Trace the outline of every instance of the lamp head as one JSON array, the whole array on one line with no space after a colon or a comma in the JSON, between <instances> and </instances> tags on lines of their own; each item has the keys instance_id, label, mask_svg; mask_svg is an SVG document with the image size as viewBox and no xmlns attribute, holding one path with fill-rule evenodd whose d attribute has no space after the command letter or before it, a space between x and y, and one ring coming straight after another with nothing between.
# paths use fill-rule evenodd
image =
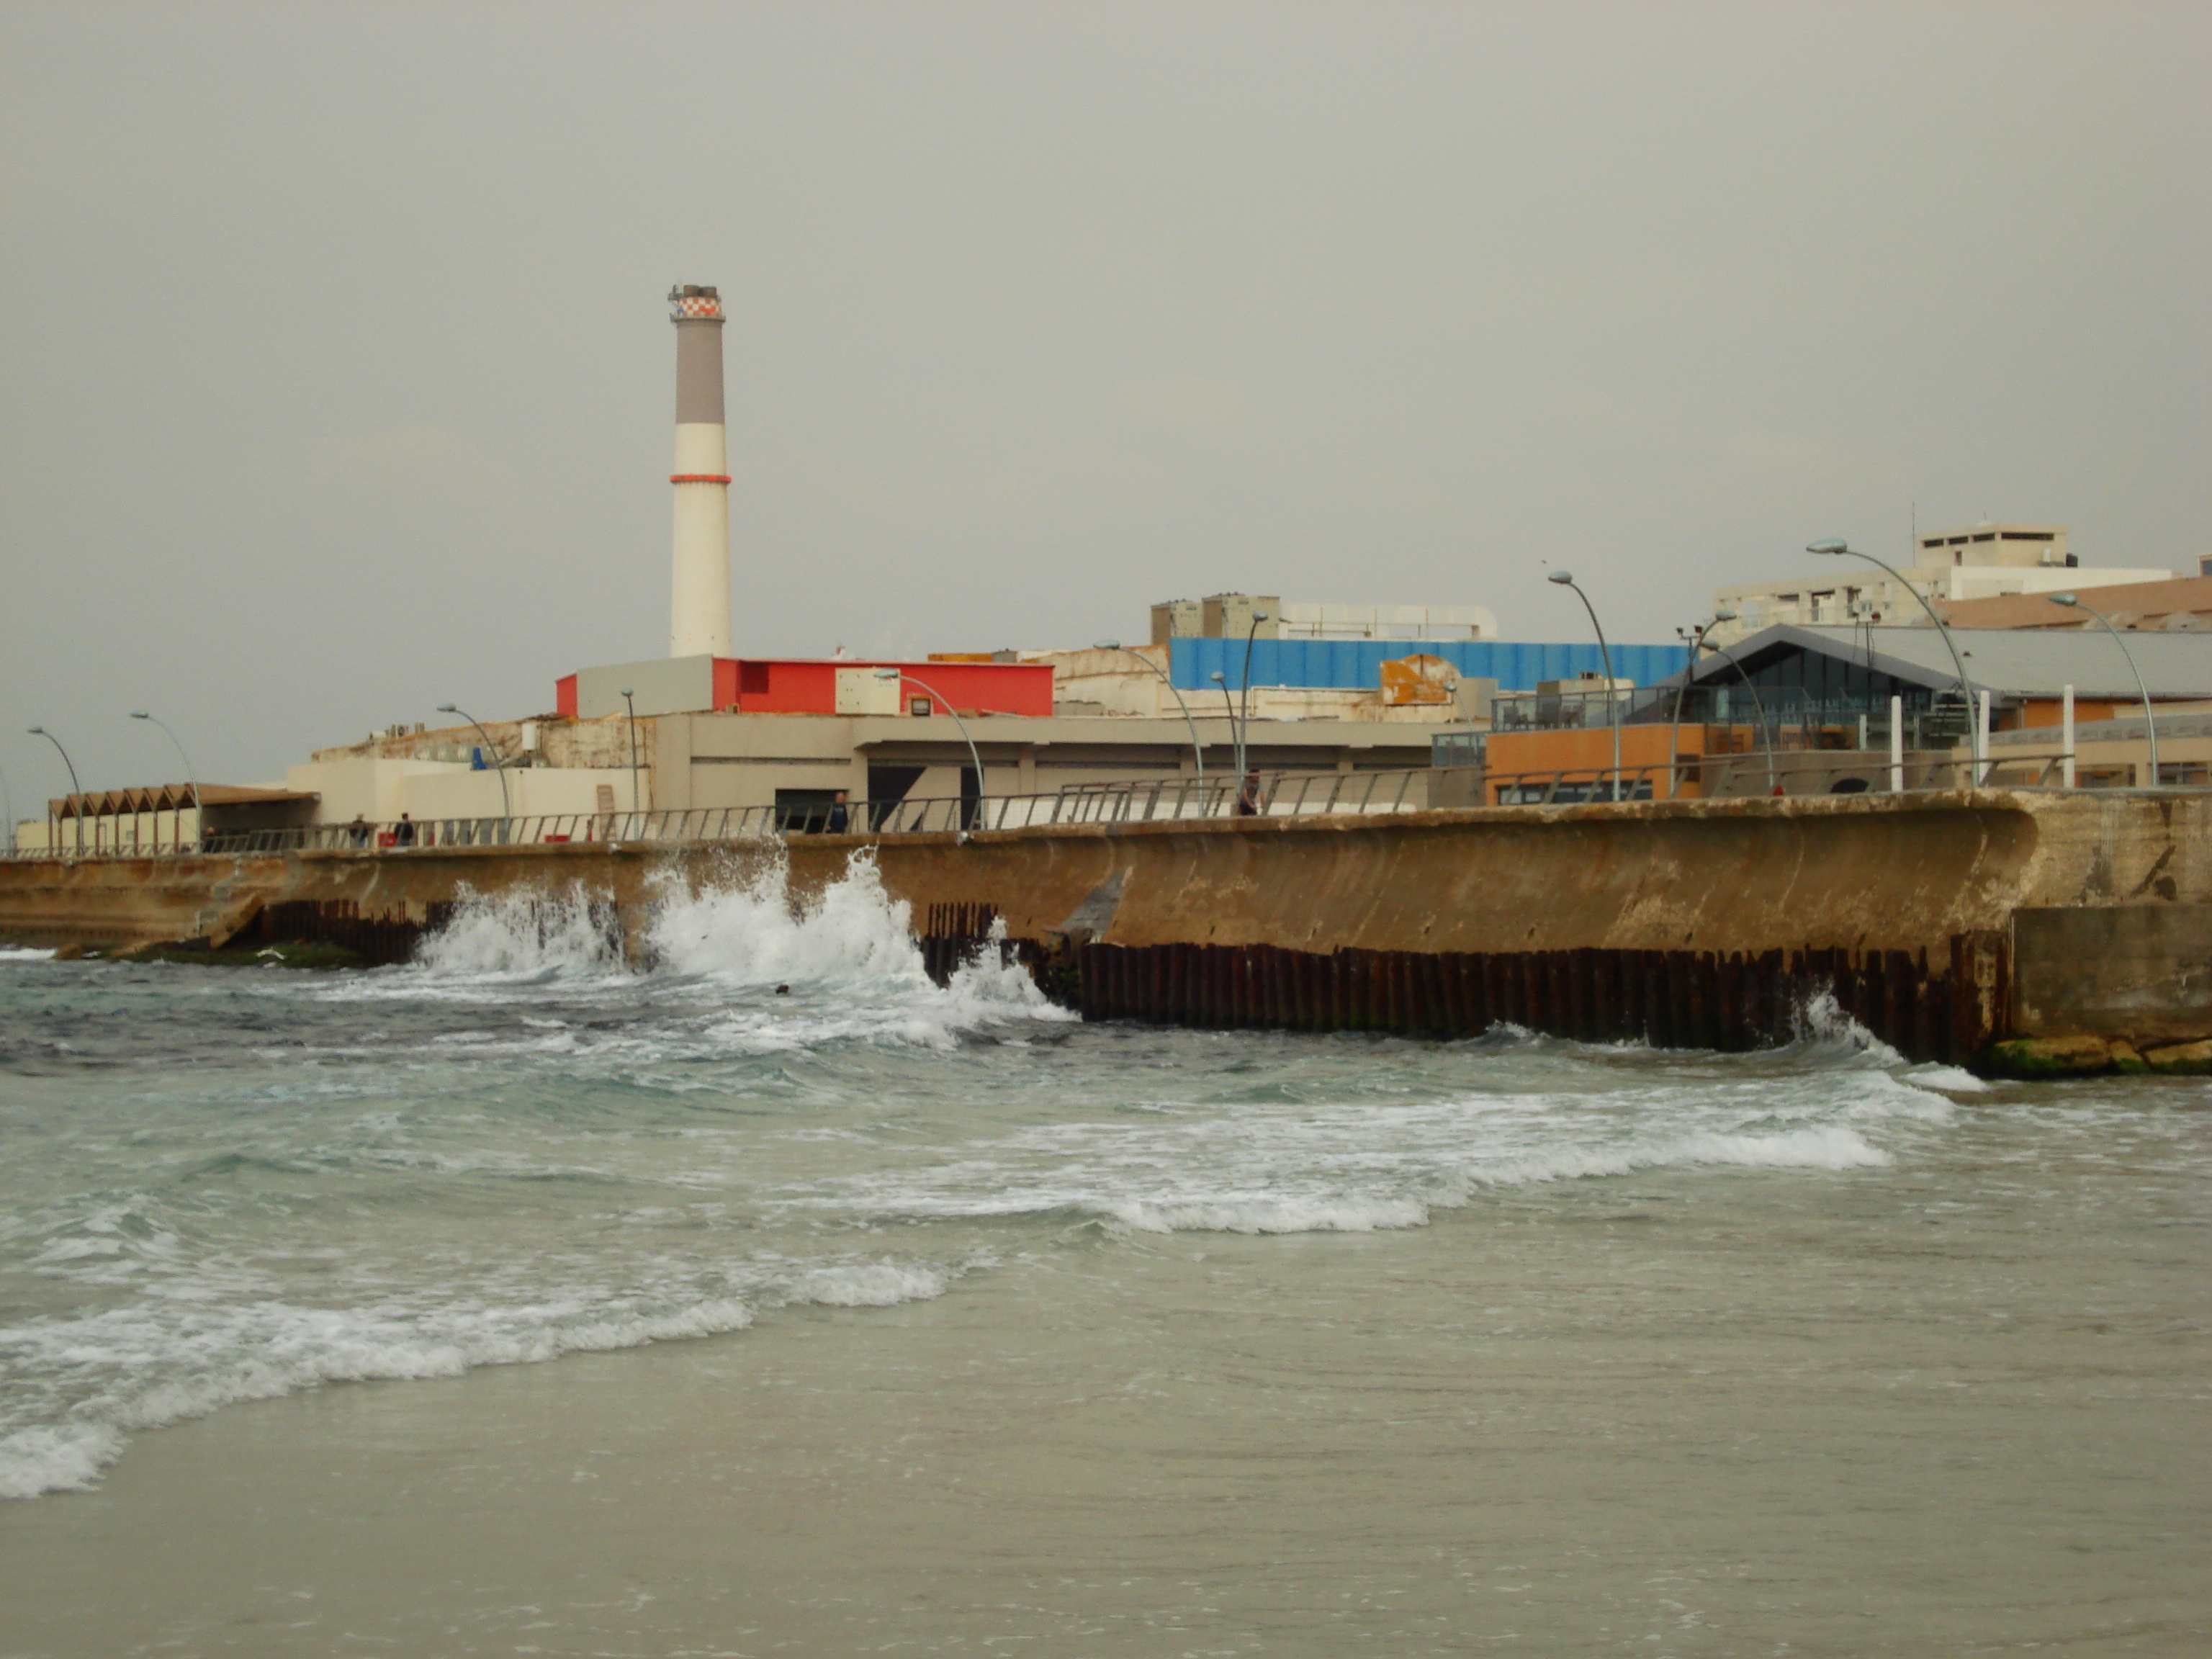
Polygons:
<instances>
[{"instance_id":1,"label":"lamp head","mask_svg":"<svg viewBox=\"0 0 2212 1659\"><path fill-rule=\"evenodd\" d=\"M1733 609L1723 608L1715 612L1712 619L1714 623L1726 623L1737 619L1739 613Z\"/></svg>"},{"instance_id":2,"label":"lamp head","mask_svg":"<svg viewBox=\"0 0 2212 1659\"><path fill-rule=\"evenodd\" d=\"M1212 671L1209 676L1210 680L1216 683L1225 683L1225 676L1222 671Z\"/></svg>"},{"instance_id":3,"label":"lamp head","mask_svg":"<svg viewBox=\"0 0 2212 1659\"><path fill-rule=\"evenodd\" d=\"M146 711L131 711L131 719L143 720L151 719L149 712Z\"/></svg>"},{"instance_id":4,"label":"lamp head","mask_svg":"<svg viewBox=\"0 0 2212 1659\"><path fill-rule=\"evenodd\" d=\"M618 694L627 701L634 696L633 688L622 688Z\"/></svg>"},{"instance_id":5,"label":"lamp head","mask_svg":"<svg viewBox=\"0 0 2212 1659\"><path fill-rule=\"evenodd\" d=\"M1571 572L1565 570L1556 570L1548 574L1547 580L1554 584L1565 586L1572 586L1574 580Z\"/></svg>"},{"instance_id":6,"label":"lamp head","mask_svg":"<svg viewBox=\"0 0 2212 1659\"><path fill-rule=\"evenodd\" d=\"M1252 614L1252 618L1255 623L1263 623L1270 619L1270 613L1263 610L1256 610Z\"/></svg>"},{"instance_id":7,"label":"lamp head","mask_svg":"<svg viewBox=\"0 0 2212 1659\"><path fill-rule=\"evenodd\" d=\"M1096 641L1093 648L1109 650L1117 650L1121 648L1121 641L1117 639L1103 639Z\"/></svg>"},{"instance_id":8,"label":"lamp head","mask_svg":"<svg viewBox=\"0 0 2212 1659\"><path fill-rule=\"evenodd\" d=\"M899 672L894 668L878 668L872 671L872 677L879 680L895 680L900 678Z\"/></svg>"},{"instance_id":9,"label":"lamp head","mask_svg":"<svg viewBox=\"0 0 2212 1659\"><path fill-rule=\"evenodd\" d=\"M2067 607L2078 607L2081 603L2076 594L2069 592L2053 593L2048 596L2051 602Z\"/></svg>"},{"instance_id":10,"label":"lamp head","mask_svg":"<svg viewBox=\"0 0 2212 1659\"><path fill-rule=\"evenodd\" d=\"M44 727L40 726L34 726L26 729L28 735L49 735Z\"/></svg>"},{"instance_id":11,"label":"lamp head","mask_svg":"<svg viewBox=\"0 0 2212 1659\"><path fill-rule=\"evenodd\" d=\"M451 703L436 705L435 712L447 713L458 713L457 706Z\"/></svg>"},{"instance_id":12,"label":"lamp head","mask_svg":"<svg viewBox=\"0 0 2212 1659\"><path fill-rule=\"evenodd\" d=\"M1831 538L1808 544L1806 550L1815 555L1835 555L1846 553L1850 550L1846 541L1838 538Z\"/></svg>"}]
</instances>

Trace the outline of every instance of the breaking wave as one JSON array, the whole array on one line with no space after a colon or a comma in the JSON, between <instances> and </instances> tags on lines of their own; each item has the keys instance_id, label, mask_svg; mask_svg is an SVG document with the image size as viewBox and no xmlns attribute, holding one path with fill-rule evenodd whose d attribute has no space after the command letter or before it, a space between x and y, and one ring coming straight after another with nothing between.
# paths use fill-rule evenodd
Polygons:
<instances>
[{"instance_id":1,"label":"breaking wave","mask_svg":"<svg viewBox=\"0 0 2212 1659\"><path fill-rule=\"evenodd\" d=\"M1944 1130L1978 1085L1951 1067L1908 1067L1825 1000L1808 1008L1792 1044L1741 1057L1574 1043L1502 1029L1466 1044L1079 1027L994 951L936 985L910 935L912 915L860 857L832 882L801 889L773 858L659 881L640 921L580 890L467 896L408 965L346 975L143 975L95 1018L42 970L0 975L7 1041L62 1049L97 1041L118 1069L69 1074L69 1109L11 1121L0 1163L0 1498L87 1486L138 1431L244 1402L346 1381L424 1377L742 1331L789 1308L887 1308L941 1296L964 1274L1028 1260L1042 1238L1124 1249L1160 1235L1380 1235L1499 1203L1541 1206L1543 1188L1657 1171L1801 1171L1808 1181L1878 1173Z\"/></svg>"},{"instance_id":2,"label":"breaking wave","mask_svg":"<svg viewBox=\"0 0 2212 1659\"><path fill-rule=\"evenodd\" d=\"M574 1352L611 1351L744 1330L762 1310L795 1305L880 1307L942 1296L954 1273L895 1261L826 1264L766 1275L743 1294L685 1298L677 1287L628 1296L581 1290L551 1291L522 1302L377 1303L354 1308L314 1307L282 1299L183 1304L158 1300L71 1318L33 1320L0 1331L0 1354L17 1375L40 1379L9 1404L9 1417L43 1413L49 1419L0 1433L0 1498L88 1487L135 1432L205 1415L222 1407L340 1382L413 1380L453 1376L479 1367L541 1362Z\"/></svg>"}]
</instances>

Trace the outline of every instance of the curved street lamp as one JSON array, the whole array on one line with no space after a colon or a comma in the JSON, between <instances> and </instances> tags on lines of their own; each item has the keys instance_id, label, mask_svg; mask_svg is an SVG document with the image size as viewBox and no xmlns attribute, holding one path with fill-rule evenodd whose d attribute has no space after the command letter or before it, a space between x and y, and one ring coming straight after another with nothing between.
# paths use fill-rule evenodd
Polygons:
<instances>
[{"instance_id":1,"label":"curved street lamp","mask_svg":"<svg viewBox=\"0 0 2212 1659\"><path fill-rule=\"evenodd\" d=\"M2120 631L2101 611L2081 600L2074 592L2057 592L2047 596L2053 604L2084 611L2101 623L2121 648L2136 682L2145 712L2150 786L2155 788L2160 781L2154 722L2151 701L2139 668Z\"/></svg>"},{"instance_id":2,"label":"curved street lamp","mask_svg":"<svg viewBox=\"0 0 2212 1659\"><path fill-rule=\"evenodd\" d=\"M467 720L483 738L493 762L493 768L498 774L502 802L502 819L512 818L511 805L504 774L505 768L495 745L479 721L453 703L436 705L436 713L459 714ZM501 828L501 840L506 838L507 825L503 823Z\"/></svg>"},{"instance_id":3,"label":"curved street lamp","mask_svg":"<svg viewBox=\"0 0 2212 1659\"><path fill-rule=\"evenodd\" d=\"M1919 603L1942 635L1953 658L1966 700L1970 749L1974 764L1974 783L1978 787L1985 773L1987 758L1976 695L1954 638L1929 599L1893 567L1876 556L1850 547L1844 540L1828 539L1808 544L1806 551L1819 556L1848 556L1865 560L1887 572Z\"/></svg>"},{"instance_id":4,"label":"curved street lamp","mask_svg":"<svg viewBox=\"0 0 2212 1659\"><path fill-rule=\"evenodd\" d=\"M1712 647L1729 663L1751 694L1758 720L1765 760L1768 787L1771 793L1778 788L1773 747L1772 730L1756 684L1726 646L1715 641Z\"/></svg>"},{"instance_id":5,"label":"curved street lamp","mask_svg":"<svg viewBox=\"0 0 2212 1659\"><path fill-rule=\"evenodd\" d=\"M71 761L58 738L43 726L34 726L27 729L27 734L42 736L53 744L61 755L69 775L77 809L76 815L76 837L77 852L81 854L83 849L82 819L83 794Z\"/></svg>"},{"instance_id":6,"label":"curved street lamp","mask_svg":"<svg viewBox=\"0 0 2212 1659\"><path fill-rule=\"evenodd\" d=\"M197 782L197 771L181 741L166 723L146 711L133 711L130 717L135 720L149 721L164 732L176 749L185 768L196 814L202 815L203 808L199 787ZM205 834L205 826L203 821L199 826L202 836Z\"/></svg>"},{"instance_id":7,"label":"curved street lamp","mask_svg":"<svg viewBox=\"0 0 2212 1659\"><path fill-rule=\"evenodd\" d=\"M987 798L984 768L977 748L963 719L945 696L927 683L896 668L885 667L873 670L875 678L910 683L919 687L931 697L933 705L952 717L969 750L975 771L978 789L975 820L979 825L985 820ZM958 840L964 842L969 833L968 826L963 825L958 832Z\"/></svg>"},{"instance_id":8,"label":"curved street lamp","mask_svg":"<svg viewBox=\"0 0 2212 1659\"><path fill-rule=\"evenodd\" d=\"M1548 574L1550 582L1571 588L1584 605L1598 638L1607 684L1606 691L1612 735L1612 772L1611 799L1617 804L1620 799L1620 727L1619 699L1615 694L1614 679L1608 647L1591 602L1568 570L1557 570Z\"/></svg>"},{"instance_id":9,"label":"curved street lamp","mask_svg":"<svg viewBox=\"0 0 2212 1659\"><path fill-rule=\"evenodd\" d=\"M1251 615L1243 664L1236 765L1238 790L1243 790L1247 772L1249 728L1249 704L1251 658L1258 625L1269 619L1269 612L1255 609Z\"/></svg>"},{"instance_id":10,"label":"curved street lamp","mask_svg":"<svg viewBox=\"0 0 2212 1659\"><path fill-rule=\"evenodd\" d=\"M1124 646L1116 639L1097 641L1094 648L1118 652L1130 655L1146 667L1169 689L1184 718L1192 740L1197 781L1202 800L1204 797L1204 775L1202 750L1189 708L1168 674L1139 651Z\"/></svg>"},{"instance_id":11,"label":"curved street lamp","mask_svg":"<svg viewBox=\"0 0 2212 1659\"><path fill-rule=\"evenodd\" d=\"M632 781L632 814L637 814L641 809L637 739L632 688L623 688L619 692L627 708Z\"/></svg>"},{"instance_id":12,"label":"curved street lamp","mask_svg":"<svg viewBox=\"0 0 2212 1659\"><path fill-rule=\"evenodd\" d=\"M1738 613L1730 608L1717 610L1711 618L1698 625L1690 639L1687 663L1681 684L1678 688L1670 725L1669 760L1669 793L1671 799L1677 788L1679 754L1679 729L1683 702L1688 685L1694 674L1707 632L1720 623L1735 620Z\"/></svg>"},{"instance_id":13,"label":"curved street lamp","mask_svg":"<svg viewBox=\"0 0 2212 1659\"><path fill-rule=\"evenodd\" d=\"M131 711L131 719L149 721L164 732L179 753L185 769L196 815L196 843L205 845L207 828L196 770L179 738L164 722L147 711ZM158 815L155 820L155 842L158 848Z\"/></svg>"},{"instance_id":14,"label":"curved street lamp","mask_svg":"<svg viewBox=\"0 0 2212 1659\"><path fill-rule=\"evenodd\" d=\"M1239 733L1236 704L1227 686L1225 673L1217 669L1210 673L1209 679L1221 690L1224 702L1225 717L1228 724L1232 748L1232 764L1236 765L1241 757L1243 745ZM1231 798L1243 787L1241 765L1237 770L1236 784L1232 787Z\"/></svg>"}]
</instances>

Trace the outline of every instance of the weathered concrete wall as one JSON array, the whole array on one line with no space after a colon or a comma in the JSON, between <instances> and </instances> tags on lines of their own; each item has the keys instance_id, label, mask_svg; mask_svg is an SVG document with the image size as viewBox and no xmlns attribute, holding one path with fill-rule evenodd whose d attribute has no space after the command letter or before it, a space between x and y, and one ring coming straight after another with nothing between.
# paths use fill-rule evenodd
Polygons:
<instances>
[{"instance_id":1,"label":"weathered concrete wall","mask_svg":"<svg viewBox=\"0 0 2212 1659\"><path fill-rule=\"evenodd\" d=\"M2212 902L2212 798L1980 793L1470 810L1380 817L1072 826L991 833L957 844L951 836L796 837L787 856L801 890L835 879L856 847L873 845L887 889L916 904L988 904L1017 937L1045 938L1097 895L1090 933L1102 942L1262 944L1291 948L1458 951L1797 947L1933 951L1960 932L2004 927L2016 908ZM647 873L672 869L704 881L770 848L573 845L236 857L0 863L0 938L106 945L207 934L254 904L309 899L351 902L364 915L418 920L465 885L483 892L579 883L628 907L648 902Z\"/></svg>"},{"instance_id":2,"label":"weathered concrete wall","mask_svg":"<svg viewBox=\"0 0 2212 1659\"><path fill-rule=\"evenodd\" d=\"M2017 1031L2044 1036L2122 1037L2140 1049L2212 1036L2212 904L2138 904L2107 907L2022 909L2014 915L2011 976L2011 1026Z\"/></svg>"},{"instance_id":3,"label":"weathered concrete wall","mask_svg":"<svg viewBox=\"0 0 2212 1659\"><path fill-rule=\"evenodd\" d=\"M1231 946L1314 956L1358 953L1532 957L1589 951L1682 957L1723 974L1732 959L1791 952L1838 984L1955 977L1962 941L2008 938L2015 913L2121 905L2159 910L2212 904L2212 799L1982 793L1426 811L1392 817L1067 826L977 836L799 837L789 845L672 848L582 845L0 865L0 939L106 946L292 929L388 957L464 892L578 888L611 902L635 935L663 879L717 885L770 858L785 858L801 892L836 880L857 849L872 846L887 890L915 905L918 931L934 915L996 916L1009 937L1048 951ZM2001 963L1953 997L1992 1006L1971 1029L1994 1030L2005 1006L2037 1021L2059 1018L2052 1002L2007 1000Z\"/></svg>"}]
</instances>

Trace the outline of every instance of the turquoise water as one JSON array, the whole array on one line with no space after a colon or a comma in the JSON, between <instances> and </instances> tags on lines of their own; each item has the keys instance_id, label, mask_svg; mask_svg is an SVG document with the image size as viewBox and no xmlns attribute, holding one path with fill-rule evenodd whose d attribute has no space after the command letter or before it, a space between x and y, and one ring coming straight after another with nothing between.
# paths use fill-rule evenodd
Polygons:
<instances>
[{"instance_id":1,"label":"turquoise water","mask_svg":"<svg viewBox=\"0 0 2212 1659\"><path fill-rule=\"evenodd\" d=\"M922 975L902 914L862 868L799 915L780 884L665 896L649 974L611 957L578 899L472 905L409 967L346 975L55 962L35 951L0 954L0 1496L21 1499L95 1485L137 1436L248 1401L362 1378L421 1378L752 1330L806 1307L872 1308L951 1296L1073 1242L1109 1254L1175 1237L1327 1235L1419 1229L1486 1206L1541 1206L1654 1171L1723 1194L1748 1170L1820 1205L1856 1182L1923 1182L1972 1142L1978 1183L2030 1181L2041 1161L2111 1158L2173 1190L2160 1202L2196 1220L2211 1146L2201 1086L2115 1082L1999 1097L1960 1071L1909 1066L1836 1017L1811 1010L1797 1043L1747 1057L1583 1047L1505 1029L1458 1044L1083 1025L1044 1003L1018 972L978 968L939 989ZM1995 1155L1987 1133L1996 1113L2010 1120Z\"/></svg>"}]
</instances>

